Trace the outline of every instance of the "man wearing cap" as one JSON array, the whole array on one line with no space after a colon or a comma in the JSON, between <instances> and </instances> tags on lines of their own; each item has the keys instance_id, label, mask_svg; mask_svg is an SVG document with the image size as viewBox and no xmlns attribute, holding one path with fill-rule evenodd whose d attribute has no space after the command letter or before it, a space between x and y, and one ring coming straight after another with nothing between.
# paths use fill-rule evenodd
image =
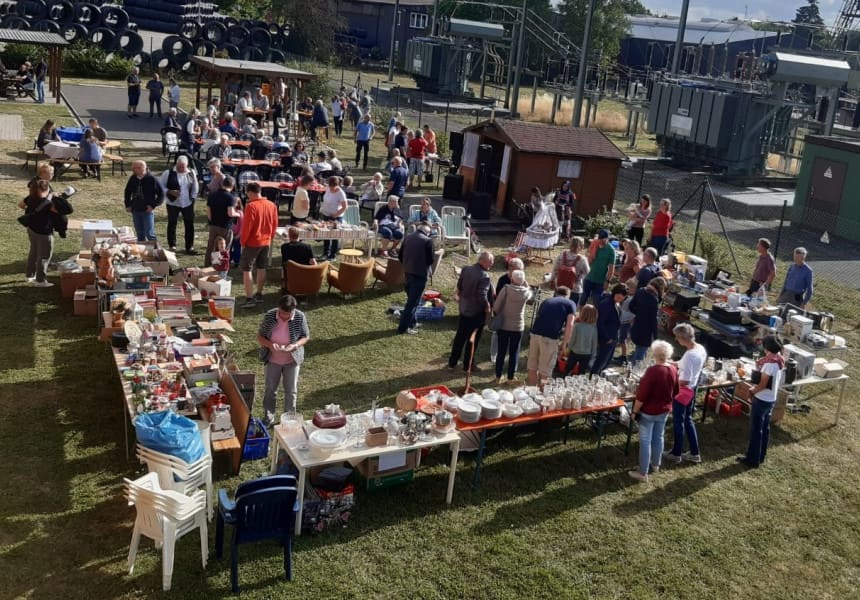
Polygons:
<instances>
[{"instance_id":1,"label":"man wearing cap","mask_svg":"<svg viewBox=\"0 0 860 600\"><path fill-rule=\"evenodd\" d=\"M583 291L581 299L581 304L595 303L603 292L607 283L614 277L616 254L614 249L609 242L610 232L606 229L600 229L597 237L598 243L594 258L590 265L590 270L583 283ZM596 301L591 302L592 298Z\"/></svg>"},{"instance_id":2,"label":"man wearing cap","mask_svg":"<svg viewBox=\"0 0 860 600\"><path fill-rule=\"evenodd\" d=\"M537 315L531 328L529 346L527 368L529 385L537 385L551 376L557 360L559 345L559 332L564 329L563 339L561 347L566 348L570 339L573 326L574 316L577 308L575 303L570 299L570 289L565 286L557 286L554 297L541 302Z\"/></svg>"},{"instance_id":3,"label":"man wearing cap","mask_svg":"<svg viewBox=\"0 0 860 600\"><path fill-rule=\"evenodd\" d=\"M616 284L611 291L602 294L597 305L598 313L597 324L598 350L591 371L592 375L600 374L606 367L613 356L618 339L620 326L621 304L627 296L627 288L621 284Z\"/></svg>"},{"instance_id":4,"label":"man wearing cap","mask_svg":"<svg viewBox=\"0 0 860 600\"><path fill-rule=\"evenodd\" d=\"M758 256L750 283L749 288L745 293L749 296L759 291L762 287L769 288L775 276L775 261L773 255L769 252L770 242L768 238L760 238L757 243L757 247Z\"/></svg>"}]
</instances>

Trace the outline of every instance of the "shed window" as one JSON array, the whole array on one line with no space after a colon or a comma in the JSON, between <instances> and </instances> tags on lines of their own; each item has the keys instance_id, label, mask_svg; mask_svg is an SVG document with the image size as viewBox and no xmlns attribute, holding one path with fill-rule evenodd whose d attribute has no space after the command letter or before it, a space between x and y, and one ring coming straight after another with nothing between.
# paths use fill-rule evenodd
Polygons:
<instances>
[{"instance_id":1,"label":"shed window","mask_svg":"<svg viewBox=\"0 0 860 600\"><path fill-rule=\"evenodd\" d=\"M426 29L428 25L428 16L426 13L410 12L409 23L409 27L415 29Z\"/></svg>"},{"instance_id":2,"label":"shed window","mask_svg":"<svg viewBox=\"0 0 860 600\"><path fill-rule=\"evenodd\" d=\"M578 179L581 175L581 168L582 164L581 161L565 160L560 160L558 164L557 177L565 179Z\"/></svg>"}]
</instances>

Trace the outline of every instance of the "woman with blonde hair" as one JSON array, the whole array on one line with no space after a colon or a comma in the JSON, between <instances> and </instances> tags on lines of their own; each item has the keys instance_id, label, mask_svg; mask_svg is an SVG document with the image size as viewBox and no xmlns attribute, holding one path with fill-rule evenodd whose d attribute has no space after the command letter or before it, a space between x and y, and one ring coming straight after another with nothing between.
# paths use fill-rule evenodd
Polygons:
<instances>
[{"instance_id":1,"label":"woman with blonde hair","mask_svg":"<svg viewBox=\"0 0 860 600\"><path fill-rule=\"evenodd\" d=\"M620 281L625 282L636 275L642 266L643 258L642 250L639 244L636 240L628 239L622 240L622 246L624 253L624 262L621 268L619 276Z\"/></svg>"},{"instance_id":2,"label":"woman with blonde hair","mask_svg":"<svg viewBox=\"0 0 860 600\"><path fill-rule=\"evenodd\" d=\"M667 342L659 340L652 342L650 348L655 364L648 368L641 378L633 408L633 416L638 423L640 445L639 452L639 468L628 472L630 477L640 482L648 482L649 472L654 473L659 472L664 446L664 432L667 419L674 398L678 395L679 387L677 370L669 361L672 354L672 346Z\"/></svg>"}]
</instances>

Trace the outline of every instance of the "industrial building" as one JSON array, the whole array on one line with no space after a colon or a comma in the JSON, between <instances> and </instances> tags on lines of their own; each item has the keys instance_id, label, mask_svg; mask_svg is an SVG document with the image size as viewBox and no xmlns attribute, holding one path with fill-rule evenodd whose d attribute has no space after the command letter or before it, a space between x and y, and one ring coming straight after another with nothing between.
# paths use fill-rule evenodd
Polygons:
<instances>
[{"instance_id":1,"label":"industrial building","mask_svg":"<svg viewBox=\"0 0 860 600\"><path fill-rule=\"evenodd\" d=\"M392 25L394 20L395 0L338 0L338 15L346 20L346 31L336 37L344 50L351 48L357 51L357 56L367 59L388 59L391 47ZM400 0L394 33L395 60L402 64L407 40L427 34L430 30L434 0Z\"/></svg>"}]
</instances>

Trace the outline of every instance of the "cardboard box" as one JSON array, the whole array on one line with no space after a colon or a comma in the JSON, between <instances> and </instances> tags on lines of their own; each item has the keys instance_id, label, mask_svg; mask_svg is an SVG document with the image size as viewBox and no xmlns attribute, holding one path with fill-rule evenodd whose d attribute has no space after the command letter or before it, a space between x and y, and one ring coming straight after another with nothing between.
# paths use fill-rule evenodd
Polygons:
<instances>
[{"instance_id":1,"label":"cardboard box","mask_svg":"<svg viewBox=\"0 0 860 600\"><path fill-rule=\"evenodd\" d=\"M788 394L785 390L779 389L777 396L777 400L771 415L771 424L779 423L784 417L787 405L788 398Z\"/></svg>"},{"instance_id":2,"label":"cardboard box","mask_svg":"<svg viewBox=\"0 0 860 600\"><path fill-rule=\"evenodd\" d=\"M153 275L160 277L167 277L170 273L170 263L167 261L144 261L143 265L152 269Z\"/></svg>"},{"instance_id":3,"label":"cardboard box","mask_svg":"<svg viewBox=\"0 0 860 600\"><path fill-rule=\"evenodd\" d=\"M205 278L198 279L198 287L202 298L222 296L232 296L232 281L223 279L216 275Z\"/></svg>"},{"instance_id":4,"label":"cardboard box","mask_svg":"<svg viewBox=\"0 0 860 600\"><path fill-rule=\"evenodd\" d=\"M98 292L94 285L87 285L84 289L76 290L73 295L74 307L73 315L80 316L98 316Z\"/></svg>"},{"instance_id":5,"label":"cardboard box","mask_svg":"<svg viewBox=\"0 0 860 600\"><path fill-rule=\"evenodd\" d=\"M61 297L65 298L74 298L77 290L95 283L95 272L91 271L73 272L62 272L60 275Z\"/></svg>"},{"instance_id":6,"label":"cardboard box","mask_svg":"<svg viewBox=\"0 0 860 600\"><path fill-rule=\"evenodd\" d=\"M364 477L368 479L402 473L415 469L419 463L419 454L417 450L404 450L405 454L405 463L400 466L388 469L380 470L380 457L378 456L368 458L355 466L356 470Z\"/></svg>"}]
</instances>

